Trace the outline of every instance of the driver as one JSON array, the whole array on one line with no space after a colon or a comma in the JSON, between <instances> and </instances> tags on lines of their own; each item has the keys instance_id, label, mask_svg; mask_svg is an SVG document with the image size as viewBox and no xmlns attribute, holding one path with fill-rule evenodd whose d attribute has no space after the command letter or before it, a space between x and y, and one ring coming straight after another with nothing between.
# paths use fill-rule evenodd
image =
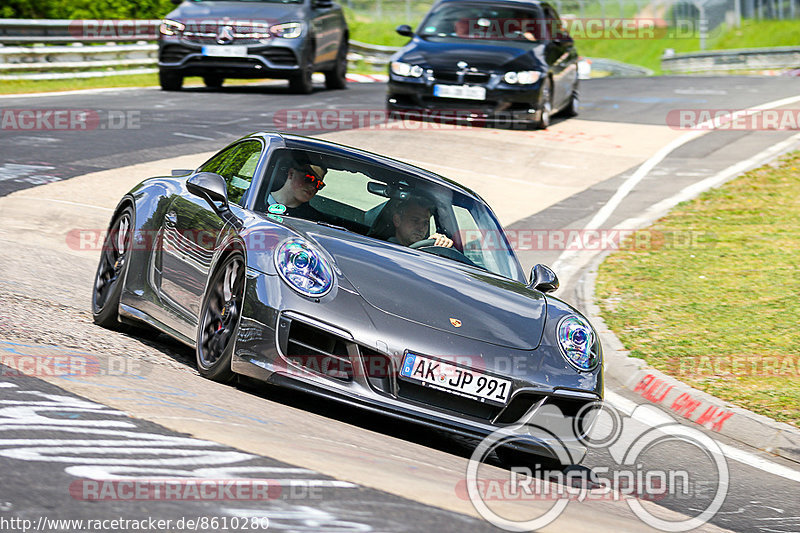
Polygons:
<instances>
[{"instance_id":1,"label":"driver","mask_svg":"<svg viewBox=\"0 0 800 533\"><path fill-rule=\"evenodd\" d=\"M316 194L320 190L325 186L324 178L328 170L321 166L309 164L295 166L289 169L286 181L281 188L269 194L268 205L277 204L283 204L287 209L286 214L303 218L318 219L319 212L312 207L308 203Z\"/></svg>"},{"instance_id":2,"label":"driver","mask_svg":"<svg viewBox=\"0 0 800 533\"><path fill-rule=\"evenodd\" d=\"M387 241L405 246L409 246L417 242L429 239L435 240L432 246L449 248L453 246L453 241L444 235L437 233L429 236L430 220L434 206L431 202L419 197L409 197L400 204L393 215L393 222L396 234Z\"/></svg>"}]
</instances>

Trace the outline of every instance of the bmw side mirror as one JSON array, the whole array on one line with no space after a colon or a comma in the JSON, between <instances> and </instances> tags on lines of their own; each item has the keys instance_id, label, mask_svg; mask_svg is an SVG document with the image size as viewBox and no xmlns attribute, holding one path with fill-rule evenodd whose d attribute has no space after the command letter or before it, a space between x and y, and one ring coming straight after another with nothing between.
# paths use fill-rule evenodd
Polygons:
<instances>
[{"instance_id":1,"label":"bmw side mirror","mask_svg":"<svg viewBox=\"0 0 800 533\"><path fill-rule=\"evenodd\" d=\"M397 26L396 31L399 35L409 37L413 37L413 31L410 25L404 24L404 25Z\"/></svg>"},{"instance_id":2,"label":"bmw side mirror","mask_svg":"<svg viewBox=\"0 0 800 533\"><path fill-rule=\"evenodd\" d=\"M222 205L221 211L228 210L227 186L223 177L218 174L209 172L200 172L190 177L186 182L187 190L191 193L205 199L217 210L220 208L214 203L219 201Z\"/></svg>"},{"instance_id":3,"label":"bmw side mirror","mask_svg":"<svg viewBox=\"0 0 800 533\"><path fill-rule=\"evenodd\" d=\"M559 288L559 281L557 276L553 270L547 266L542 264L538 264L532 268L531 277L528 287L545 293L553 292Z\"/></svg>"},{"instance_id":4,"label":"bmw side mirror","mask_svg":"<svg viewBox=\"0 0 800 533\"><path fill-rule=\"evenodd\" d=\"M312 7L317 8L329 8L333 6L333 1L331 0L312 0Z\"/></svg>"}]
</instances>

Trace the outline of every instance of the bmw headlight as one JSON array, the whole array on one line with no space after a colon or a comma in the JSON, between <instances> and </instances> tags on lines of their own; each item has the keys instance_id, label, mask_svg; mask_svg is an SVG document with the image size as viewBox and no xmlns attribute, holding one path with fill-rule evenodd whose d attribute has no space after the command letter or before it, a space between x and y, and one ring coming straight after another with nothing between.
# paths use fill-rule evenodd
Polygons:
<instances>
[{"instance_id":1,"label":"bmw headlight","mask_svg":"<svg viewBox=\"0 0 800 533\"><path fill-rule=\"evenodd\" d=\"M333 283L333 273L331 267L321 254L306 241L299 238L295 238L286 241L275 251L275 261L278 273L294 290L306 296L313 297L322 297L331 290Z\"/></svg>"},{"instance_id":2,"label":"bmw headlight","mask_svg":"<svg viewBox=\"0 0 800 533\"><path fill-rule=\"evenodd\" d=\"M593 329L584 320L574 315L570 315L561 319L558 325L558 343L562 354L569 363L580 371L591 371L596 367L599 361L598 347Z\"/></svg>"},{"instance_id":3,"label":"bmw headlight","mask_svg":"<svg viewBox=\"0 0 800 533\"><path fill-rule=\"evenodd\" d=\"M303 29L303 24L300 22L291 22L270 26L270 32L276 37L292 39L301 36Z\"/></svg>"},{"instance_id":4,"label":"bmw headlight","mask_svg":"<svg viewBox=\"0 0 800 533\"><path fill-rule=\"evenodd\" d=\"M536 83L540 78L542 73L538 71L522 71L520 72L507 72L504 76L504 81L509 84L513 84L528 85Z\"/></svg>"},{"instance_id":5,"label":"bmw headlight","mask_svg":"<svg viewBox=\"0 0 800 533\"><path fill-rule=\"evenodd\" d=\"M410 77L418 78L422 76L423 70L421 66L417 65L412 65L407 63L396 61L391 62L391 71L395 74L399 76Z\"/></svg>"},{"instance_id":6,"label":"bmw headlight","mask_svg":"<svg viewBox=\"0 0 800 533\"><path fill-rule=\"evenodd\" d=\"M169 36L174 36L181 32L185 29L185 24L176 21L165 19L160 25L159 30L161 34Z\"/></svg>"}]
</instances>

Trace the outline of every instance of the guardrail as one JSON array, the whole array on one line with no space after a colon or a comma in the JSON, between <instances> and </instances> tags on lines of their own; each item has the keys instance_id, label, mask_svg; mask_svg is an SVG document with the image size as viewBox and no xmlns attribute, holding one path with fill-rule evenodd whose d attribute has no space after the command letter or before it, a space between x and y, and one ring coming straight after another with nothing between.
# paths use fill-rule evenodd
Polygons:
<instances>
[{"instance_id":1,"label":"guardrail","mask_svg":"<svg viewBox=\"0 0 800 533\"><path fill-rule=\"evenodd\" d=\"M153 43L157 36L159 20L54 20L0 19L0 79L55 79L71 77L91 77L154 72L157 65L157 45ZM350 61L362 61L377 66L386 65L399 47L376 45L350 40L348 57ZM640 76L653 74L649 69L602 58L587 58L582 64L581 77L588 77L588 63L593 70L620 76Z\"/></svg>"},{"instance_id":2,"label":"guardrail","mask_svg":"<svg viewBox=\"0 0 800 533\"><path fill-rule=\"evenodd\" d=\"M796 68L800 67L800 47L776 47L770 48L727 50L667 55L662 56L661 61L662 70L666 72L682 73L703 72L749 71Z\"/></svg>"}]
</instances>

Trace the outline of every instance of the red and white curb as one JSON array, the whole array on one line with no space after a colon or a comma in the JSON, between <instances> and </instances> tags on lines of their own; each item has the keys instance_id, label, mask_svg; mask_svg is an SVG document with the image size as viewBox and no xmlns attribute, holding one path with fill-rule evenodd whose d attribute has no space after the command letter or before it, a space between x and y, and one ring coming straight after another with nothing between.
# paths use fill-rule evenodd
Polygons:
<instances>
[{"instance_id":1,"label":"red and white curb","mask_svg":"<svg viewBox=\"0 0 800 533\"><path fill-rule=\"evenodd\" d=\"M388 75L384 74L365 74L347 73L346 78L349 83L384 83L388 81ZM322 83L325 81L324 74L316 73L312 76L312 80L316 83Z\"/></svg>"}]
</instances>

